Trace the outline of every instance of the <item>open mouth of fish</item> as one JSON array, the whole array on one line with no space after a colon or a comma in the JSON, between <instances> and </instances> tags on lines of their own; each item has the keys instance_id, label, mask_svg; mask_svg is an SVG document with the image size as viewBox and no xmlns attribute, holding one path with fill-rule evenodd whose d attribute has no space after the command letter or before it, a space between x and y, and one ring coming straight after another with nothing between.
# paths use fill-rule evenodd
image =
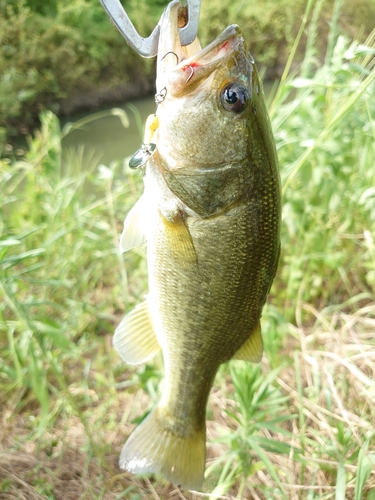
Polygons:
<instances>
[{"instance_id":1,"label":"open mouth of fish","mask_svg":"<svg viewBox=\"0 0 375 500\"><path fill-rule=\"evenodd\" d=\"M202 49L198 40L187 46L181 46L178 30L179 11L183 8L178 0L170 4L161 20L161 29L159 42L157 72L157 91L167 87L169 96L178 97L183 93L187 93L209 78L215 70L243 46L243 38L238 25L230 25L211 43Z\"/></svg>"}]
</instances>

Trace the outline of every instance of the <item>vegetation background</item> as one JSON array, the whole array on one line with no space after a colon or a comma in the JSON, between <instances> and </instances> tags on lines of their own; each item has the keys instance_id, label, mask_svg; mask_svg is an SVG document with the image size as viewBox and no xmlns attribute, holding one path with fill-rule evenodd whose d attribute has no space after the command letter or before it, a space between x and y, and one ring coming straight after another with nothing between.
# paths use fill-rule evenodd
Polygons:
<instances>
[{"instance_id":1,"label":"vegetation background","mask_svg":"<svg viewBox=\"0 0 375 500\"><path fill-rule=\"evenodd\" d=\"M259 366L234 361L220 367L208 405L208 450L206 479L202 493L181 492L157 476L121 474L117 467L118 454L128 434L158 399L162 368L161 357L140 368L125 366L111 347L112 332L124 313L140 302L148 286L144 248L119 257L118 238L124 217L142 192L142 179L127 168L127 160L104 166L94 152L79 148L63 149L63 139L76 127L83 126L90 118L62 127L56 115L72 110L81 99L86 107L122 98L151 90L155 64L131 52L97 3L80 0L65 2L20 1L11 3L1 0L0 97L3 152L0 167L0 499L190 499L213 498L375 500L375 301L375 60L374 35L375 3L371 0L350 3L343 0L274 1L202 3L201 38L205 44L230 22L238 22L248 35L253 54L268 74L280 77L268 100L280 161L283 190L282 254L279 269L262 322L266 356ZM125 6L143 35L151 31L165 2L129 2ZM5 149L7 135L30 128L39 114L40 123L28 138L28 150L20 157ZM129 119L120 108L105 112L118 116L126 129Z\"/></svg>"},{"instance_id":2,"label":"vegetation background","mask_svg":"<svg viewBox=\"0 0 375 500\"><path fill-rule=\"evenodd\" d=\"M78 109L96 107L105 103L112 103L151 93L154 87L155 61L140 58L127 44L112 24L98 0L70 0L62 2L57 0L0 0L0 126L6 126L9 132L29 132L27 127L35 125L35 120L42 110L49 109L58 115L69 114ZM299 29L304 12L306 0L262 0L255 2L239 0L227 1L202 1L200 24L200 38L203 45L214 39L223 28L230 23L239 23L247 38L252 53L256 55L257 64L267 68L267 77L280 77ZM357 0L353 2L346 0L342 2L339 25L351 38L363 39L374 28L375 0ZM148 36L158 21L167 0L128 0L124 3L127 12L142 36ZM320 9L316 37L318 56L322 59L327 41L334 0L326 0ZM294 63L302 60L306 43L305 35L298 49Z\"/></svg>"}]
</instances>

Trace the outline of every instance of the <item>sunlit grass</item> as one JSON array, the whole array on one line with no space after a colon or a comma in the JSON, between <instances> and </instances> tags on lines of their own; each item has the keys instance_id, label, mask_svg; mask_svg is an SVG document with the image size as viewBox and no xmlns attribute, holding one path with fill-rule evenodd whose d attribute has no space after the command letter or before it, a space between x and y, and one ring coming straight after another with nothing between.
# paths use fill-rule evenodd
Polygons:
<instances>
[{"instance_id":1,"label":"sunlit grass","mask_svg":"<svg viewBox=\"0 0 375 500\"><path fill-rule=\"evenodd\" d=\"M182 493L158 476L132 477L117 470L118 452L129 433L157 400L162 371L161 356L146 366L130 367L123 364L111 347L112 332L123 314L140 301L147 290L145 251L141 248L122 257L118 252L118 237L125 216L142 191L142 179L123 164L101 165L98 157L83 148L62 152L61 140L70 128L61 129L52 112L41 115L42 124L22 161L0 159L0 390L2 435L0 439L0 495L9 500L20 492L27 498L63 498L65 476L71 488L64 498L142 499L147 498L213 498L375 500L375 316L374 297L375 275L375 81L373 37L366 44L352 43L333 30L324 65L316 63L313 38L299 76L286 72L270 106L284 186L282 252L278 274L262 319L265 353L261 366L235 362L220 367L208 406L208 450L206 479L202 493ZM305 22L315 12L309 3ZM314 25L308 25L313 37Z\"/></svg>"}]
</instances>

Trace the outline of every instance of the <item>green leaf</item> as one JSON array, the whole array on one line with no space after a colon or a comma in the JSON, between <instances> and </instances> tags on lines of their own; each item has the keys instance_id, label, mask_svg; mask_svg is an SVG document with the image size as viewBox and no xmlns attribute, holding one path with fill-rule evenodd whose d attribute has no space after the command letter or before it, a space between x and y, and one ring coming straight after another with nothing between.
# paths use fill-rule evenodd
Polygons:
<instances>
[{"instance_id":1,"label":"green leaf","mask_svg":"<svg viewBox=\"0 0 375 500\"><path fill-rule=\"evenodd\" d=\"M66 352L76 349L75 345L67 336L66 332L62 329L58 327L51 324L53 322L34 321L33 326L41 333L47 336L53 343L56 347Z\"/></svg>"},{"instance_id":2,"label":"green leaf","mask_svg":"<svg viewBox=\"0 0 375 500\"><path fill-rule=\"evenodd\" d=\"M358 460L358 467L356 477L355 490L355 494L354 496L355 500L362 500L363 496L362 494L365 485L371 473L375 467L375 453L368 453L368 449L372 436L367 439L365 443L362 447L359 453Z\"/></svg>"},{"instance_id":3,"label":"green leaf","mask_svg":"<svg viewBox=\"0 0 375 500\"><path fill-rule=\"evenodd\" d=\"M337 470L336 485L336 489L335 500L345 500L346 498L346 474L345 470L344 465L341 459L340 458L339 465Z\"/></svg>"},{"instance_id":4,"label":"green leaf","mask_svg":"<svg viewBox=\"0 0 375 500\"><path fill-rule=\"evenodd\" d=\"M263 448L258 445L255 440L253 441L252 442L252 447L264 464L268 472L279 487L281 490L285 499L286 500L288 500L288 497L284 488L280 480L276 471L276 469L268 457L266 453L263 449Z\"/></svg>"},{"instance_id":5,"label":"green leaf","mask_svg":"<svg viewBox=\"0 0 375 500\"><path fill-rule=\"evenodd\" d=\"M32 250L31 250L15 255L5 258L1 261L1 264L14 263L15 263L19 262L28 258L35 257L45 253L46 249L44 248L40 248Z\"/></svg>"},{"instance_id":6,"label":"green leaf","mask_svg":"<svg viewBox=\"0 0 375 500\"><path fill-rule=\"evenodd\" d=\"M21 242L17 239L7 239L5 240L0 240L0 248L2 247L6 247L10 246L19 245Z\"/></svg>"},{"instance_id":7,"label":"green leaf","mask_svg":"<svg viewBox=\"0 0 375 500\"><path fill-rule=\"evenodd\" d=\"M372 489L367 493L366 500L375 500L375 488Z\"/></svg>"}]
</instances>

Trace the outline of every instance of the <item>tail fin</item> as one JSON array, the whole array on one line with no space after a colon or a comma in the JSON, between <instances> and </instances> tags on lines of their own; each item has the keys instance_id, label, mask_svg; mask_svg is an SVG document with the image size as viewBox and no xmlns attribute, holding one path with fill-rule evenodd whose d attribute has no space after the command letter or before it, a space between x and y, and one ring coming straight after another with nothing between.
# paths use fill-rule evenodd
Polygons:
<instances>
[{"instance_id":1,"label":"tail fin","mask_svg":"<svg viewBox=\"0 0 375 500\"><path fill-rule=\"evenodd\" d=\"M199 489L203 482L205 463L205 427L189 436L177 435L166 426L166 420L159 414L160 410L157 406L135 430L128 439L122 450L120 458L120 468L133 473L154 472L160 472L167 480L184 489Z\"/></svg>"}]
</instances>

